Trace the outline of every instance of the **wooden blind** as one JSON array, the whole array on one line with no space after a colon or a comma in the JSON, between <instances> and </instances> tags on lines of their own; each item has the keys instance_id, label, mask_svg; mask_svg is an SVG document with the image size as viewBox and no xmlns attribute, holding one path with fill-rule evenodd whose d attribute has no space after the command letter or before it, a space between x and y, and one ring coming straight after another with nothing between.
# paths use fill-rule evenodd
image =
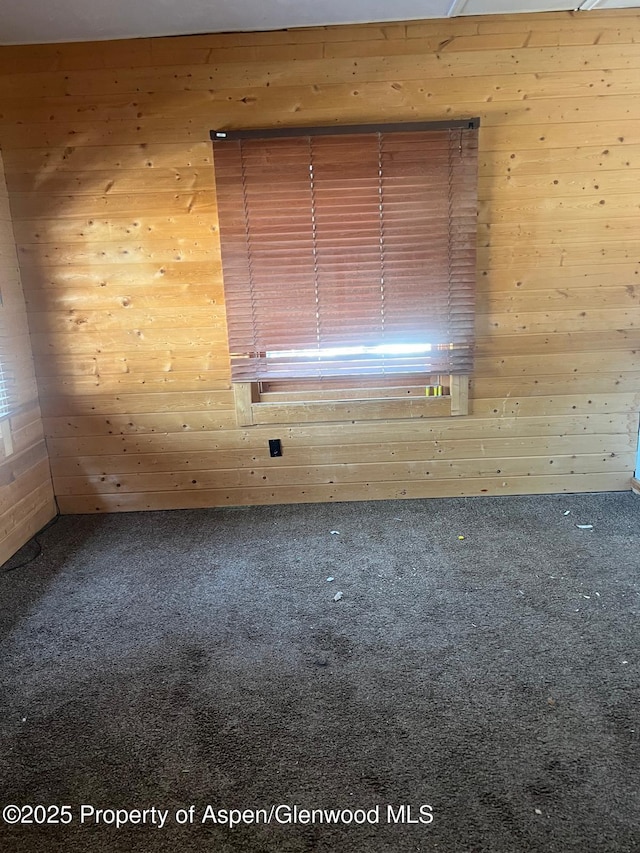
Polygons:
<instances>
[{"instance_id":1,"label":"wooden blind","mask_svg":"<svg viewBox=\"0 0 640 853\"><path fill-rule=\"evenodd\" d=\"M471 372L473 355L477 182L477 123L469 122L453 127L419 130L398 129L357 132L297 131L297 135L279 137L272 132L252 131L249 138L216 137L212 132L233 381L419 373L465 374Z\"/></svg>"}]
</instances>

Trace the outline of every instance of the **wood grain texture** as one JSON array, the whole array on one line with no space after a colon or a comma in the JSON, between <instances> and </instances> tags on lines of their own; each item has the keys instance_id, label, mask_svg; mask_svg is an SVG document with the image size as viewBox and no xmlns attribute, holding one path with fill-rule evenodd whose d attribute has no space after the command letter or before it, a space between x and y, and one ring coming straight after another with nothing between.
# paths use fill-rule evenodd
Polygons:
<instances>
[{"instance_id":1,"label":"wood grain texture","mask_svg":"<svg viewBox=\"0 0 640 853\"><path fill-rule=\"evenodd\" d=\"M12 223L7 203L8 195L4 175L4 165L0 154L0 291L2 298L0 309L0 330L3 346L13 359L12 369L16 394L16 407L14 415L2 422L4 439L0 453L0 565L7 560L56 513L50 469L39 406L26 312L20 276L7 273L7 269L16 270L18 265Z\"/></svg>"},{"instance_id":2,"label":"wood grain texture","mask_svg":"<svg viewBox=\"0 0 640 853\"><path fill-rule=\"evenodd\" d=\"M22 310L10 294L22 276L45 424L33 418L13 430L16 464L0 464L0 479L35 471L44 428L62 512L107 511L290 502L629 489L635 453L640 396L640 255L636 235L640 209L640 15L637 10L502 16L287 31L0 48L0 125L19 269L12 240L0 233L0 266L12 311ZM349 402L332 406L339 421L322 424L282 394L278 405L295 423L254 423L239 418L230 380L210 128L442 119L480 115L476 368L470 382L469 416L403 418L403 403L380 406L374 421ZM270 459L268 438L282 438L283 458Z\"/></svg>"}]
</instances>

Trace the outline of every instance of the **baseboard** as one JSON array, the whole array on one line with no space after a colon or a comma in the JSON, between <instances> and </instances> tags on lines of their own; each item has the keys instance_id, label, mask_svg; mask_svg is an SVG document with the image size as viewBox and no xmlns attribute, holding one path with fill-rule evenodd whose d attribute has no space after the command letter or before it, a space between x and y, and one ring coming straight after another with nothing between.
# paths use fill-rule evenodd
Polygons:
<instances>
[{"instance_id":1,"label":"baseboard","mask_svg":"<svg viewBox=\"0 0 640 853\"><path fill-rule=\"evenodd\" d=\"M635 477L631 479L631 488L634 493L638 495L640 495L640 479L636 479Z\"/></svg>"}]
</instances>

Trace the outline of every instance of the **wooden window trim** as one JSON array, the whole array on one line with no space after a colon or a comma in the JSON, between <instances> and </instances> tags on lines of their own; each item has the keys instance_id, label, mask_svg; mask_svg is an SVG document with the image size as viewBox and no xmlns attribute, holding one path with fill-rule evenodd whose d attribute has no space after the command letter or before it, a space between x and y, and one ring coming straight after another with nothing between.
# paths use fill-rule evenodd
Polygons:
<instances>
[{"instance_id":1,"label":"wooden window trim","mask_svg":"<svg viewBox=\"0 0 640 853\"><path fill-rule=\"evenodd\" d=\"M291 392L287 394L277 394L261 393L259 384L254 382L233 383L237 423L238 427L275 424L294 424L340 422L355 420L388 420L459 416L469 414L469 375L456 375L448 377L447 393L437 396L427 396L428 385L423 396L400 394L393 396L376 394L375 389L357 391L361 396L350 398L342 390L328 390L315 392L311 401L303 392Z\"/></svg>"}]
</instances>

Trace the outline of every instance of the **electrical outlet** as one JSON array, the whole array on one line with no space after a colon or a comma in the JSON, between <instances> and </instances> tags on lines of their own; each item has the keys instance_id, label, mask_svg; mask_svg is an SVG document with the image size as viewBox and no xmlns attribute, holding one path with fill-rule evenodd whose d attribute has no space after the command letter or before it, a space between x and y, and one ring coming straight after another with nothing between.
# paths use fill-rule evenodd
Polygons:
<instances>
[{"instance_id":1,"label":"electrical outlet","mask_svg":"<svg viewBox=\"0 0 640 853\"><path fill-rule=\"evenodd\" d=\"M271 457L282 457L282 448L280 439L270 439L269 442L269 451Z\"/></svg>"}]
</instances>

